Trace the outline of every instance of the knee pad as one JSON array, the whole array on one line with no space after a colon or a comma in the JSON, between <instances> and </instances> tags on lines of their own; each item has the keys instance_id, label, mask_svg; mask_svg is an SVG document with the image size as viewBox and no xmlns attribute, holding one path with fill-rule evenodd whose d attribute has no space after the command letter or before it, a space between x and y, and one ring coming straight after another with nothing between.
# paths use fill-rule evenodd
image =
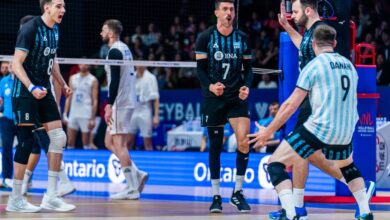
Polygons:
<instances>
[{"instance_id":1,"label":"knee pad","mask_svg":"<svg viewBox=\"0 0 390 220\"><path fill-rule=\"evenodd\" d=\"M33 147L34 141L33 135L32 130L33 132L33 126L22 126L18 127L18 134L20 143L17 146L14 158L14 161L21 164L26 165L27 163Z\"/></svg>"},{"instance_id":2,"label":"knee pad","mask_svg":"<svg viewBox=\"0 0 390 220\"><path fill-rule=\"evenodd\" d=\"M285 170L285 165L279 162L273 162L269 164L267 169L271 179L271 181L274 187L278 185L280 183L290 178L288 174Z\"/></svg>"},{"instance_id":3,"label":"knee pad","mask_svg":"<svg viewBox=\"0 0 390 220\"><path fill-rule=\"evenodd\" d=\"M48 152L57 153L58 153L62 154L64 149L65 148L67 139L66 140L66 135L62 128L58 128L47 132L48 136L49 136L50 142Z\"/></svg>"},{"instance_id":4,"label":"knee pad","mask_svg":"<svg viewBox=\"0 0 390 220\"><path fill-rule=\"evenodd\" d=\"M353 162L351 164L345 167L340 168L341 171L347 183L348 183L353 180L357 178L363 177L362 176L359 169L357 168Z\"/></svg>"}]
</instances>

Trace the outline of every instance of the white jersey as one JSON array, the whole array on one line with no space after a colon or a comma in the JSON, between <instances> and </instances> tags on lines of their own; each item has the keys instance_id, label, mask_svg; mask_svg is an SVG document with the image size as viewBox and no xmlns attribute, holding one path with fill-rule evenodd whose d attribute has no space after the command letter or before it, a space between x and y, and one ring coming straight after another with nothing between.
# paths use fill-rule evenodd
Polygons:
<instances>
[{"instance_id":1,"label":"white jersey","mask_svg":"<svg viewBox=\"0 0 390 220\"><path fill-rule=\"evenodd\" d=\"M73 92L70 107L69 118L81 118L90 119L92 116L93 100L92 95L92 91L93 83L97 80L90 72L87 76L82 76L79 72L71 77L70 86Z\"/></svg>"},{"instance_id":2,"label":"white jersey","mask_svg":"<svg viewBox=\"0 0 390 220\"><path fill-rule=\"evenodd\" d=\"M146 108L151 108L151 101L159 98L159 93L157 81L156 77L151 73L147 70L145 70L142 76L142 77L136 79L136 95L138 103L137 108L143 108L148 107Z\"/></svg>"},{"instance_id":3,"label":"white jersey","mask_svg":"<svg viewBox=\"0 0 390 220\"><path fill-rule=\"evenodd\" d=\"M304 124L305 128L326 144L333 145L349 145L352 139L356 124L359 118L357 110L357 91L358 75L352 63L347 59L337 53L322 53L310 62L301 72L297 83L297 87L308 91L309 98L312 110L312 114Z\"/></svg>"},{"instance_id":4,"label":"white jersey","mask_svg":"<svg viewBox=\"0 0 390 220\"><path fill-rule=\"evenodd\" d=\"M113 108L118 109L131 109L135 108L136 104L136 96L135 85L136 79L134 65L126 65L124 66L120 66L120 78L118 91L117 96L113 105ZM132 60L132 54L130 50L127 45L120 41L116 41L111 47L110 50L115 48L119 50L122 54L124 60ZM111 72L110 65L106 65L105 68L107 75L108 86L111 82Z\"/></svg>"}]
</instances>

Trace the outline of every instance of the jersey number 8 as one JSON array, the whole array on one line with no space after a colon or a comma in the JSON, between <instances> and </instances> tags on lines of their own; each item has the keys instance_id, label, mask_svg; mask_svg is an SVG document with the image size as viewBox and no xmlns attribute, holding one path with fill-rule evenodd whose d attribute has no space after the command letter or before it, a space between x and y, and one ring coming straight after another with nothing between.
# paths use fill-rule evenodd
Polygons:
<instances>
[{"instance_id":1,"label":"jersey number 8","mask_svg":"<svg viewBox=\"0 0 390 220\"><path fill-rule=\"evenodd\" d=\"M53 58L49 60L49 65L47 70L47 74L50 75L51 75L52 68L54 63L54 59Z\"/></svg>"}]
</instances>

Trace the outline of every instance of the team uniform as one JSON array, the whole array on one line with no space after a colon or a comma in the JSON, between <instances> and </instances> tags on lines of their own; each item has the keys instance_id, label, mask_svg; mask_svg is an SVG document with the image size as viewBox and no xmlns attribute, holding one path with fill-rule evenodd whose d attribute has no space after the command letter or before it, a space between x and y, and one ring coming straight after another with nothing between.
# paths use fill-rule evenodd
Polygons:
<instances>
[{"instance_id":1,"label":"team uniform","mask_svg":"<svg viewBox=\"0 0 390 220\"><path fill-rule=\"evenodd\" d=\"M82 133L89 133L88 125L89 121L92 117L92 91L93 83L97 80L91 73L83 77L80 73L76 73L72 78L70 86L73 92L71 101L71 105L69 115L68 127L75 130L81 130Z\"/></svg>"},{"instance_id":2,"label":"team uniform","mask_svg":"<svg viewBox=\"0 0 390 220\"><path fill-rule=\"evenodd\" d=\"M356 124L358 120L357 105L357 89L358 75L352 63L347 59L337 53L323 53L312 61L302 70L297 83L298 88L308 91L308 95L312 106L312 113L304 124L299 127L285 139L300 156L305 159L317 150L322 149L328 153L329 159L336 160L343 160L348 158L352 152L352 139Z\"/></svg>"},{"instance_id":3,"label":"team uniform","mask_svg":"<svg viewBox=\"0 0 390 220\"><path fill-rule=\"evenodd\" d=\"M204 99L202 107L202 126L215 126L225 124L229 118L244 117L250 118L247 101L239 99L239 89L243 86L250 88L253 76L251 70L247 74L243 76L243 59L251 59L251 50L249 46L247 35L237 29L233 29L232 33L227 36L220 34L216 26L213 26L200 34L196 43L196 54L207 54L208 64L207 73L211 83L221 82L225 87L223 95L219 97L215 96L209 89L208 85L201 81Z\"/></svg>"},{"instance_id":4,"label":"team uniform","mask_svg":"<svg viewBox=\"0 0 390 220\"><path fill-rule=\"evenodd\" d=\"M112 134L129 134L131 130L129 122L132 116L134 109L136 106L136 96L135 85L136 79L135 70L133 65L120 66L119 85L116 98L112 106L112 124L108 127L108 131ZM115 59L132 60L132 54L130 50L127 45L120 41L116 41L111 47L108 53L107 59ZM110 86L112 78L111 75L111 69L109 65L106 65L105 68L107 74L108 84ZM113 50L117 50L122 55L110 57L110 53Z\"/></svg>"},{"instance_id":5,"label":"team uniform","mask_svg":"<svg viewBox=\"0 0 390 220\"><path fill-rule=\"evenodd\" d=\"M36 123L36 116L39 116L40 122L45 123L58 120L61 120L58 108L51 90L50 77L59 43L59 34L58 25L56 25L52 28L47 27L39 16L38 16L33 19L22 26L18 33L16 44L16 49L24 51L28 53L23 66L30 81L36 86L46 87L47 91L47 95L43 98L39 100L34 98L27 88L22 83L18 78L15 78L12 97L13 113L15 117L15 123L19 124L23 123L34 124Z\"/></svg>"},{"instance_id":6,"label":"team uniform","mask_svg":"<svg viewBox=\"0 0 390 220\"><path fill-rule=\"evenodd\" d=\"M313 49L312 44L313 33L316 27L323 23L320 21L316 21L310 28L306 30L305 31L302 38L302 41L299 48L299 68L301 72L305 66L312 60L316 57L316 56ZM306 97L300 106L298 118L295 129L299 127L307 120L311 113L311 108L310 104L309 99L310 98Z\"/></svg>"},{"instance_id":7,"label":"team uniform","mask_svg":"<svg viewBox=\"0 0 390 220\"><path fill-rule=\"evenodd\" d=\"M130 133L135 134L140 129L140 136L148 138L152 137L152 131L153 123L152 119L153 115L152 101L159 98L159 93L158 89L157 80L155 76L147 70L145 70L142 77L136 79L136 96L138 102L133 115L132 115L130 123Z\"/></svg>"}]
</instances>

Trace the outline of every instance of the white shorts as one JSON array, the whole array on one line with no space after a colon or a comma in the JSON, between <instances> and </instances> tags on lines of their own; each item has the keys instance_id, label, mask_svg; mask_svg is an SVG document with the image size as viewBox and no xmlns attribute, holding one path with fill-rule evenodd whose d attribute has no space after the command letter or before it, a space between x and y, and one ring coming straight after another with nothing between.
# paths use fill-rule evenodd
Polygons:
<instances>
[{"instance_id":1,"label":"white shorts","mask_svg":"<svg viewBox=\"0 0 390 220\"><path fill-rule=\"evenodd\" d=\"M130 126L130 133L135 134L136 134L139 129L140 131L140 136L145 138L149 138L152 137L152 129L153 125L152 116L153 118L151 109L137 109L137 110L133 115L131 119Z\"/></svg>"},{"instance_id":2,"label":"white shorts","mask_svg":"<svg viewBox=\"0 0 390 220\"><path fill-rule=\"evenodd\" d=\"M68 128L70 128L74 130L81 130L82 133L88 133L89 131L88 127L89 119L84 118L70 117L68 121Z\"/></svg>"},{"instance_id":3,"label":"white shorts","mask_svg":"<svg viewBox=\"0 0 390 220\"><path fill-rule=\"evenodd\" d=\"M113 107L112 112L112 122L111 124L107 126L107 130L111 135L116 134L130 134L130 120L131 120L134 109L114 109Z\"/></svg>"}]
</instances>

